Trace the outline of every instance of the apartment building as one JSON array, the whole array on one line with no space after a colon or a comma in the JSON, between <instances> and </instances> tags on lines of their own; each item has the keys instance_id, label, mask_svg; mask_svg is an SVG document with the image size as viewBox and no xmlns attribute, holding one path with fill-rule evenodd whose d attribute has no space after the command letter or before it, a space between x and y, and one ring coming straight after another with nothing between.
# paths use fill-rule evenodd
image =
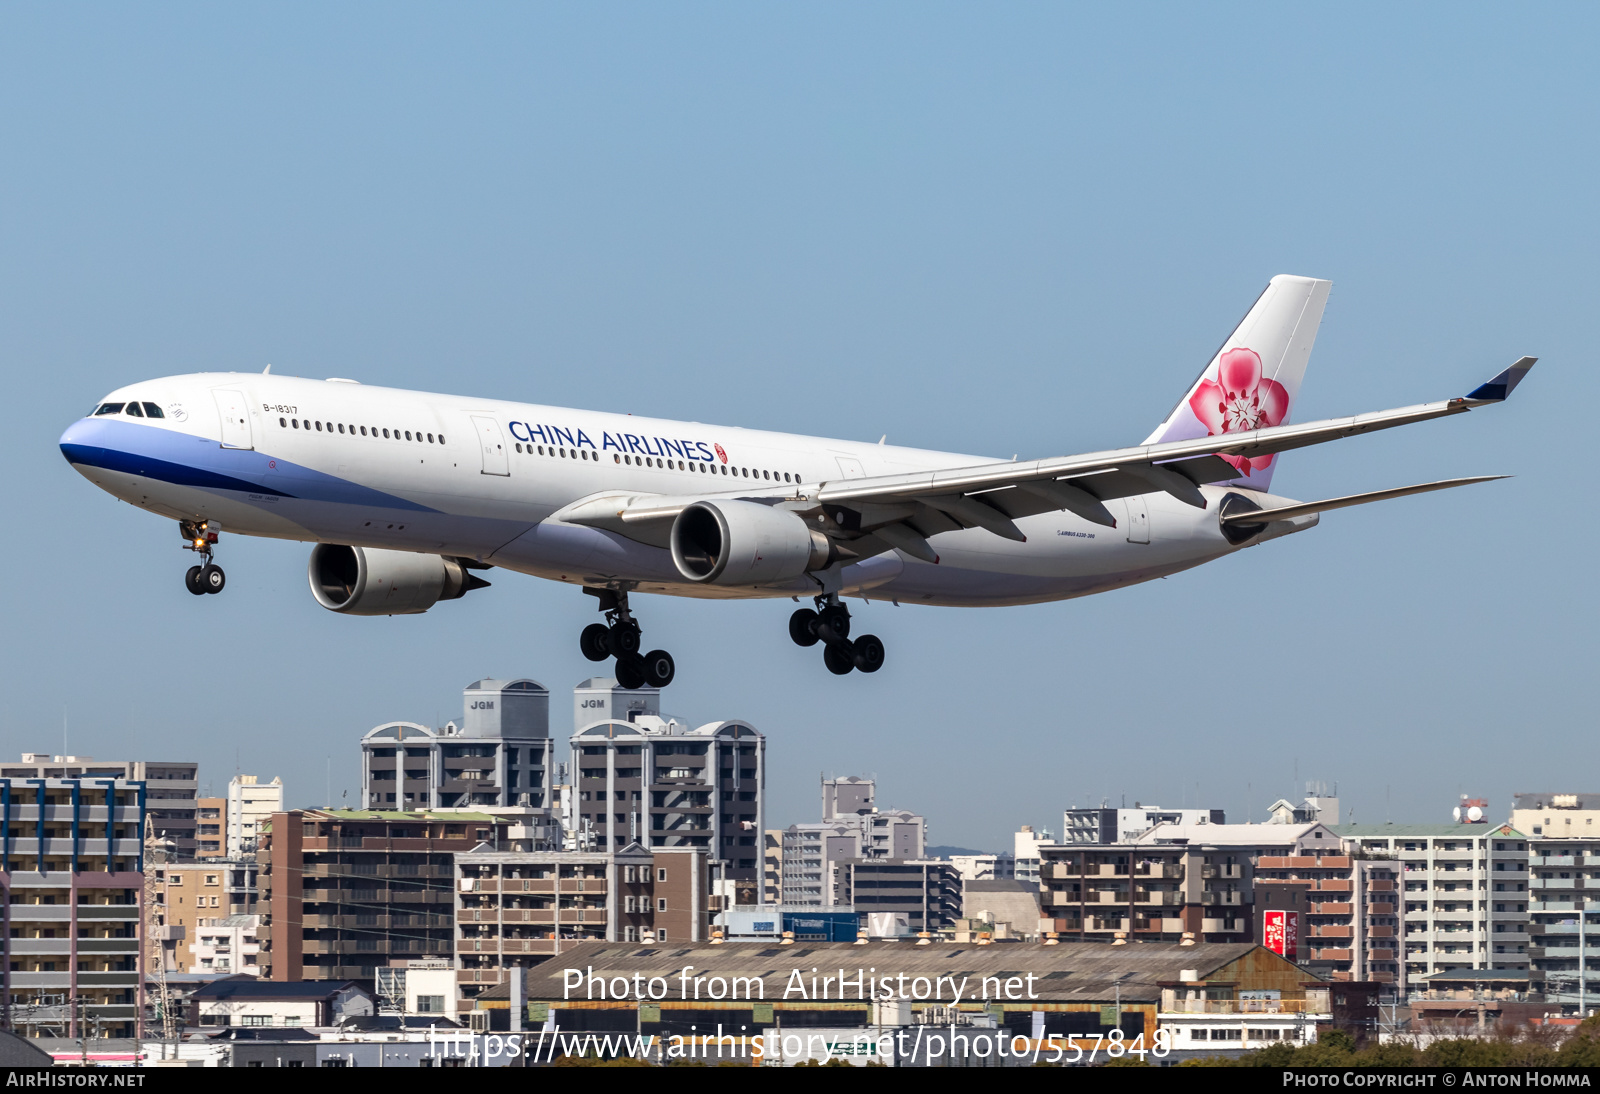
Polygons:
<instances>
[{"instance_id":1,"label":"apartment building","mask_svg":"<svg viewBox=\"0 0 1600 1094\"><path fill-rule=\"evenodd\" d=\"M583 941L636 941L653 922L653 855L635 842L614 853L472 851L456 855L455 957L460 993L469 998L506 979L506 969L532 966Z\"/></svg>"},{"instance_id":2,"label":"apartment building","mask_svg":"<svg viewBox=\"0 0 1600 1094\"><path fill-rule=\"evenodd\" d=\"M506 839L510 825L485 813L346 810L300 810L274 814L260 838L259 865L260 962L263 976L276 980L375 980L375 967L416 957L449 960L455 951L455 855L487 843L492 846Z\"/></svg>"},{"instance_id":3,"label":"apartment building","mask_svg":"<svg viewBox=\"0 0 1600 1094\"><path fill-rule=\"evenodd\" d=\"M1529 834L1528 945L1530 988L1549 1001L1585 1014L1600 1002L1600 794L1568 793L1526 793L1514 795L1511 827Z\"/></svg>"},{"instance_id":4,"label":"apartment building","mask_svg":"<svg viewBox=\"0 0 1600 1094\"><path fill-rule=\"evenodd\" d=\"M1049 828L1036 829L1030 825L1024 825L1014 835L1013 859L1014 879L1024 883L1037 885L1041 883L1042 848L1053 844L1054 840Z\"/></svg>"},{"instance_id":5,"label":"apartment building","mask_svg":"<svg viewBox=\"0 0 1600 1094\"><path fill-rule=\"evenodd\" d=\"M1042 916L1053 921L1051 929L1083 938L1114 938L1119 932L1134 940L1177 941L1186 933L1206 942L1259 942L1256 890L1257 862L1263 857L1333 854L1342 849L1340 840L1326 825L1213 824L1208 816L1203 824L1160 823L1135 839L1119 845L1061 844L1039 846Z\"/></svg>"},{"instance_id":6,"label":"apartment building","mask_svg":"<svg viewBox=\"0 0 1600 1094\"><path fill-rule=\"evenodd\" d=\"M200 923L229 916L231 903L227 885L227 871L215 861L181 862L149 862L146 867L162 933L161 944L163 964L169 973L188 973L197 963L194 948Z\"/></svg>"},{"instance_id":7,"label":"apartment building","mask_svg":"<svg viewBox=\"0 0 1600 1094\"><path fill-rule=\"evenodd\" d=\"M227 857L226 826L227 798L223 797L197 797L196 802L196 838L197 844L196 857L202 859Z\"/></svg>"},{"instance_id":8,"label":"apartment building","mask_svg":"<svg viewBox=\"0 0 1600 1094\"><path fill-rule=\"evenodd\" d=\"M201 918L194 927L194 941L190 949L192 962L185 971L197 975L230 975L241 974L260 976L259 916L251 914Z\"/></svg>"},{"instance_id":9,"label":"apartment building","mask_svg":"<svg viewBox=\"0 0 1600 1094\"><path fill-rule=\"evenodd\" d=\"M24 1036L79 1036L81 1018L104 1036L131 1037L139 1033L142 996L140 926L143 881L142 866L143 787L125 779L30 778L26 781L0 778L0 856L4 861L8 899L3 991L10 1006L10 1029Z\"/></svg>"},{"instance_id":10,"label":"apartment building","mask_svg":"<svg viewBox=\"0 0 1600 1094\"><path fill-rule=\"evenodd\" d=\"M834 867L841 899L836 904L855 911L868 923L875 916L886 914L903 917L909 933L934 932L952 928L962 913L962 882L959 874L948 861L883 859L848 859Z\"/></svg>"},{"instance_id":11,"label":"apartment building","mask_svg":"<svg viewBox=\"0 0 1600 1094\"><path fill-rule=\"evenodd\" d=\"M1302 961L1320 974L1337 981L1368 981L1399 985L1401 978L1401 938L1403 930L1398 903L1400 863L1393 859L1356 857L1347 853L1317 853L1258 856L1253 869L1258 897L1267 888L1300 888L1304 893L1305 913L1300 932L1305 955Z\"/></svg>"},{"instance_id":12,"label":"apartment building","mask_svg":"<svg viewBox=\"0 0 1600 1094\"><path fill-rule=\"evenodd\" d=\"M1011 881L1015 876L1015 858L1009 852L998 854L950 855L949 860L964 882Z\"/></svg>"},{"instance_id":13,"label":"apartment building","mask_svg":"<svg viewBox=\"0 0 1600 1094\"><path fill-rule=\"evenodd\" d=\"M463 719L437 730L414 722L390 722L366 732L361 742L363 765L362 800L368 808L383 810L428 810L521 807L547 811L553 807L554 754L549 729L549 694L542 684L530 679L505 680L481 679L463 689Z\"/></svg>"},{"instance_id":14,"label":"apartment building","mask_svg":"<svg viewBox=\"0 0 1600 1094\"><path fill-rule=\"evenodd\" d=\"M839 905L842 881L837 872L838 864L862 857L860 831L842 824L795 824L779 833L781 852L779 867L781 871L779 899L773 902L787 906L834 906Z\"/></svg>"},{"instance_id":15,"label":"apartment building","mask_svg":"<svg viewBox=\"0 0 1600 1094\"><path fill-rule=\"evenodd\" d=\"M678 719L640 713L630 721L603 720L588 725L572 736L577 850L606 852L637 842L651 850L698 849L706 853L714 882L731 882L738 904L756 904L760 893L765 775L765 736L747 723L735 720L711 722L693 729Z\"/></svg>"},{"instance_id":16,"label":"apartment building","mask_svg":"<svg viewBox=\"0 0 1600 1094\"><path fill-rule=\"evenodd\" d=\"M1134 808L1106 807L1070 808L1064 811L1062 842L1068 844L1115 844L1127 842L1160 824L1195 825L1226 823L1224 809L1170 809L1157 806L1144 807L1136 801Z\"/></svg>"},{"instance_id":17,"label":"apartment building","mask_svg":"<svg viewBox=\"0 0 1600 1094\"><path fill-rule=\"evenodd\" d=\"M1465 822L1441 825L1342 825L1336 830L1358 854L1399 860L1404 946L1401 987L1420 989L1420 980L1437 973L1466 969L1528 969L1528 838L1512 826Z\"/></svg>"},{"instance_id":18,"label":"apartment building","mask_svg":"<svg viewBox=\"0 0 1600 1094\"><path fill-rule=\"evenodd\" d=\"M261 782L256 775L238 774L229 781L224 815L225 847L227 857L235 859L254 855L262 826L273 813L285 811L282 779L275 777L269 782Z\"/></svg>"},{"instance_id":19,"label":"apartment building","mask_svg":"<svg viewBox=\"0 0 1600 1094\"><path fill-rule=\"evenodd\" d=\"M585 941L692 943L708 938L707 855L698 848L652 851L635 842L615 852L511 852L480 849L456 855L455 959L460 995L469 999L506 980L510 969L534 966Z\"/></svg>"},{"instance_id":20,"label":"apartment building","mask_svg":"<svg viewBox=\"0 0 1600 1094\"><path fill-rule=\"evenodd\" d=\"M925 857L927 821L924 817L906 810L880 810L877 805L875 780L852 776L821 780L822 820L818 823L797 824L779 832L780 850L773 865L778 871L777 878L768 877L768 888L778 891L774 902L790 906L832 906L840 903L845 882L837 873L838 864L855 859L888 859L920 860Z\"/></svg>"},{"instance_id":21,"label":"apartment building","mask_svg":"<svg viewBox=\"0 0 1600 1094\"><path fill-rule=\"evenodd\" d=\"M0 764L0 779L23 780L46 779L93 780L114 779L143 784L146 814L153 824L156 837L170 844L172 852L180 859L193 859L197 852L198 764L172 761L105 761L83 756L22 753L21 762Z\"/></svg>"}]
</instances>

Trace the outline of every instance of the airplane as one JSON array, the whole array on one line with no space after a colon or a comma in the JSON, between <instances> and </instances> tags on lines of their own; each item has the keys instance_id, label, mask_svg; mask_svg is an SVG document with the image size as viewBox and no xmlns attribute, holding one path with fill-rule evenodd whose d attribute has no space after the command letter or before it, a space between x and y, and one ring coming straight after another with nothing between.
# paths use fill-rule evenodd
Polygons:
<instances>
[{"instance_id":1,"label":"airplane","mask_svg":"<svg viewBox=\"0 0 1600 1094\"><path fill-rule=\"evenodd\" d=\"M876 672L885 661L885 645L875 634L852 636L847 598L945 606L1021 605L1090 595L1167 576L1316 525L1323 511L1504 477L1457 478L1303 503L1268 492L1279 453L1504 402L1537 360L1526 356L1461 398L1302 424L1289 422L1331 287L1328 280L1275 276L1164 421L1138 446L1052 458L1005 459L372 386L345 379L230 372L183 375L133 383L107 395L60 436L60 449L74 469L114 497L177 522L185 547L198 553L184 580L194 595L220 593L227 579L214 558L221 532L311 542L308 582L318 604L342 615L412 615L490 584L479 574L495 567L583 587L604 619L582 629L579 648L592 661L615 659L615 677L625 688L666 687L676 672L668 651L642 651L642 627L630 604L630 592L705 598L810 598L788 621L797 645L820 645L831 673Z\"/></svg>"}]
</instances>

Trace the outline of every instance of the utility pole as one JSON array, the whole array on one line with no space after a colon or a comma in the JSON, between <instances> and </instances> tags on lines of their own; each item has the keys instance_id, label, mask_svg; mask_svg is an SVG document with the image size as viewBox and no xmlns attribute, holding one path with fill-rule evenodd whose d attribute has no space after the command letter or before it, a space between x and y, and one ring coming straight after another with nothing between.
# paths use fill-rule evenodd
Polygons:
<instances>
[{"instance_id":1,"label":"utility pole","mask_svg":"<svg viewBox=\"0 0 1600 1094\"><path fill-rule=\"evenodd\" d=\"M154 962L157 978L157 1004L161 1017L161 1035L164 1041L173 1041L176 1033L168 985L164 949L165 926L161 921L164 917L159 910L154 865L168 862L167 843L157 839L152 818L147 812L144 837L145 864L144 913L148 960Z\"/></svg>"}]
</instances>

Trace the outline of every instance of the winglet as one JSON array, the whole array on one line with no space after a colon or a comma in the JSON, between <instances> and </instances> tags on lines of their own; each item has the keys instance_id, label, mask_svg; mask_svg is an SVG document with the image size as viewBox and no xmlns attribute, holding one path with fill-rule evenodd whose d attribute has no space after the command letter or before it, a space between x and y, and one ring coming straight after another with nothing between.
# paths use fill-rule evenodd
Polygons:
<instances>
[{"instance_id":1,"label":"winglet","mask_svg":"<svg viewBox=\"0 0 1600 1094\"><path fill-rule=\"evenodd\" d=\"M1470 402L1496 402L1506 400L1536 362L1538 358L1530 357L1522 357L1511 366L1475 389L1464 398Z\"/></svg>"}]
</instances>

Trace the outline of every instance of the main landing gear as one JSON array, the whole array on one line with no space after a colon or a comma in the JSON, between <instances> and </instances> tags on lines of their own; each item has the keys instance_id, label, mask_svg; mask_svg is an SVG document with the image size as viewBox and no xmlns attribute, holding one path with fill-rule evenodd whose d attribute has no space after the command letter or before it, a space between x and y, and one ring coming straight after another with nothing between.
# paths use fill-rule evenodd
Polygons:
<instances>
[{"instance_id":1,"label":"main landing gear","mask_svg":"<svg viewBox=\"0 0 1600 1094\"><path fill-rule=\"evenodd\" d=\"M826 667L835 675L844 675L856 669L866 673L874 672L883 666L885 651L882 641L875 635L862 635L852 641L849 637L850 617L847 607L840 603L837 594L815 597L816 609L802 608L792 613L789 623L790 638L798 645L805 647L814 645L820 641L826 643L823 656Z\"/></svg>"},{"instance_id":2,"label":"main landing gear","mask_svg":"<svg viewBox=\"0 0 1600 1094\"><path fill-rule=\"evenodd\" d=\"M675 677L675 663L667 651L657 649L641 655L641 628L629 610L627 590L585 587L584 592L597 598L607 622L590 624L580 634L580 647L585 657L592 661L602 661L610 657L616 657L615 675L620 686L629 690L647 686L664 689Z\"/></svg>"},{"instance_id":3,"label":"main landing gear","mask_svg":"<svg viewBox=\"0 0 1600 1094\"><path fill-rule=\"evenodd\" d=\"M199 595L222 592L226 582L225 572L213 562L213 545L217 543L220 533L220 525L213 521L202 522L180 521L180 533L186 541L184 548L195 551L202 557L204 563L190 567L185 576L185 586L192 594Z\"/></svg>"}]
</instances>

